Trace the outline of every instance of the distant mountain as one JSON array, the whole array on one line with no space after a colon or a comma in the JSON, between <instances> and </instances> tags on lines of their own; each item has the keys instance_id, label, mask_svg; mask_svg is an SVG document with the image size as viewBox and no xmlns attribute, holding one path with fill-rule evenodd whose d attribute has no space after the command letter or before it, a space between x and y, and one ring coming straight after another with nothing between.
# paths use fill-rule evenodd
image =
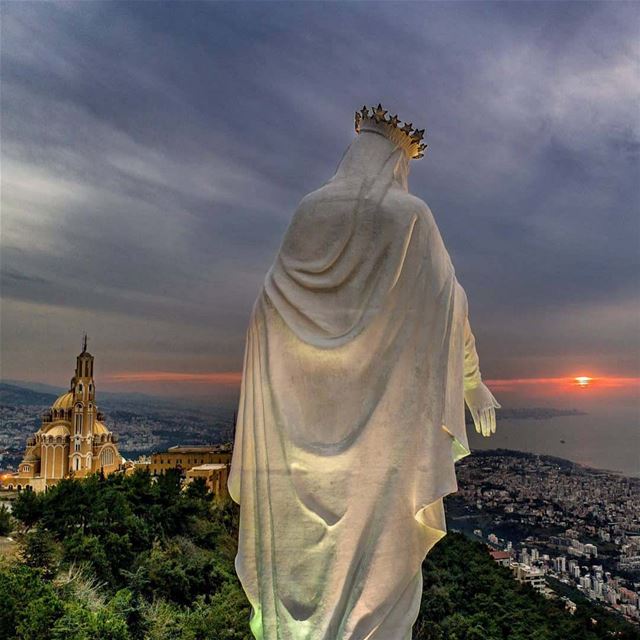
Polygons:
<instances>
[{"instance_id":1,"label":"distant mountain","mask_svg":"<svg viewBox=\"0 0 640 640\"><path fill-rule=\"evenodd\" d=\"M59 395L42 392L2 382L0 385L0 404L13 406L32 405L51 405Z\"/></svg>"},{"instance_id":2,"label":"distant mountain","mask_svg":"<svg viewBox=\"0 0 640 640\"><path fill-rule=\"evenodd\" d=\"M223 408L229 412L235 408L235 402L228 406L223 402L214 404L203 398L162 397L136 392L112 392L100 390L98 385L96 399L99 406L104 409L119 407L125 405L150 406L160 406L166 408L187 408L205 410L213 408ZM32 392L53 396L51 402L67 391L68 387L63 388L41 383L9 379L5 379L0 382L0 386L14 389L19 389L24 392L23 400L19 401L21 396L16 395L10 404L7 399L6 403L0 396L0 402L5 404L24 405L42 403L29 400L30 396L25 392Z\"/></svg>"},{"instance_id":3,"label":"distant mountain","mask_svg":"<svg viewBox=\"0 0 640 640\"><path fill-rule=\"evenodd\" d=\"M46 396L50 398L43 403L50 403L69 389L41 383L16 380L5 380L0 383L0 389L7 389L7 398L12 398L10 403L4 395L0 395L0 401L6 404L42 404L36 396ZM106 392L97 389L97 399L100 404L111 405L124 402L131 403L160 404L180 404L179 400L168 399L135 392Z\"/></svg>"},{"instance_id":4,"label":"distant mountain","mask_svg":"<svg viewBox=\"0 0 640 640\"><path fill-rule=\"evenodd\" d=\"M66 391L68 389L43 383L34 382L10 379L2 379L0 382L1 385L8 385L41 393L55 395L56 398Z\"/></svg>"}]
</instances>

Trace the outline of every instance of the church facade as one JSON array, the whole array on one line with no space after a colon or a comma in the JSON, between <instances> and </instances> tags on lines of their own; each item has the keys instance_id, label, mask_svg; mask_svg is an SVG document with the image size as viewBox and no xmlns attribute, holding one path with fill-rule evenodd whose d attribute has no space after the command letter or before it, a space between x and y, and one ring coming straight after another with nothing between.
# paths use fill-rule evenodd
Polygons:
<instances>
[{"instance_id":1,"label":"church facade","mask_svg":"<svg viewBox=\"0 0 640 640\"><path fill-rule=\"evenodd\" d=\"M35 434L27 439L25 455L16 473L4 479L4 487L11 489L30 489L42 491L64 478L82 478L94 473L110 474L119 469L123 461L117 447L117 438L103 423L104 418L95 403L95 385L93 375L94 357L86 350L86 336L82 352L77 357L75 374L71 379L69 391L61 395L43 415L40 428Z\"/></svg>"}]
</instances>

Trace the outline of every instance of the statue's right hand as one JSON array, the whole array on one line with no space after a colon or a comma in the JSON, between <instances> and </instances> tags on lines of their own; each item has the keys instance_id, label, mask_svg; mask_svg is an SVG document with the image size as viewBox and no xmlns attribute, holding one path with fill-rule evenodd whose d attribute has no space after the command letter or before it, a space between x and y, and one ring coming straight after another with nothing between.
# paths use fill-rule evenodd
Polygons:
<instances>
[{"instance_id":1,"label":"statue's right hand","mask_svg":"<svg viewBox=\"0 0 640 640\"><path fill-rule=\"evenodd\" d=\"M486 437L496 432L496 423L495 408L502 408L491 392L485 384L481 382L476 386L470 389L466 389L464 393L465 400L473 418L476 431Z\"/></svg>"}]
</instances>

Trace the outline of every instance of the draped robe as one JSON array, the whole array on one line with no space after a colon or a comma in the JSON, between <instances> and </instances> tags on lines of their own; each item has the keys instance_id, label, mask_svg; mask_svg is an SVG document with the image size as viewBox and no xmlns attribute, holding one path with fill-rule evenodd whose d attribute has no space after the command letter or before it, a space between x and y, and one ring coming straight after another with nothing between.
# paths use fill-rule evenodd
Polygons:
<instances>
[{"instance_id":1,"label":"draped robe","mask_svg":"<svg viewBox=\"0 0 640 640\"><path fill-rule=\"evenodd\" d=\"M253 308L248 330L234 449L228 487L231 497L241 505L239 545L235 567L253 610L250 626L255 638L267 640L408 640L419 609L422 589L421 563L428 552L447 532L442 497L457 490L454 462L469 453L464 417L463 388L465 379L478 375L474 344L467 320L467 300L428 206L406 190L407 154L382 137L362 133L348 149L334 178L300 202Z\"/></svg>"}]
</instances>

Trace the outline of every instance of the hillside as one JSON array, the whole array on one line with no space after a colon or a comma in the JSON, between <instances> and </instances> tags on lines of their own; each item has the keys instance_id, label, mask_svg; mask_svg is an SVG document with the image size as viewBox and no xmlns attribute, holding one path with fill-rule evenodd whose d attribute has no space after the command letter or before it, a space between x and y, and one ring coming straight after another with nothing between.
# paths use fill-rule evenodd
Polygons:
<instances>
[{"instance_id":1,"label":"hillside","mask_svg":"<svg viewBox=\"0 0 640 640\"><path fill-rule=\"evenodd\" d=\"M43 405L50 405L56 400L57 396L49 393L45 393L2 382L0 385L0 405L5 406Z\"/></svg>"},{"instance_id":2,"label":"hillside","mask_svg":"<svg viewBox=\"0 0 640 640\"><path fill-rule=\"evenodd\" d=\"M14 514L20 521L23 562L5 560L0 566L0 637L10 640L103 640L250 640L248 625L249 608L233 569L239 511L232 503L212 504L202 485L192 484L187 492L181 491L177 476L167 475L154 484L147 474L63 482L45 494L22 493L14 503ZM637 629L615 616L586 603L580 604L575 615L568 614L560 601L548 600L513 580L508 570L493 563L484 545L451 532L435 548L423 564L424 594L420 615L415 628L414 640L594 640L615 637L621 640L639 640Z\"/></svg>"},{"instance_id":3,"label":"hillside","mask_svg":"<svg viewBox=\"0 0 640 640\"><path fill-rule=\"evenodd\" d=\"M532 589L515 581L509 569L498 565L492 560L483 544L469 539L459 533L449 533L434 549L423 564L424 591L420 615L414 630L414 640L592 640L613 637L640 640L640 629L584 599L579 604L575 614L570 614L560 599L547 599Z\"/></svg>"}]
</instances>

